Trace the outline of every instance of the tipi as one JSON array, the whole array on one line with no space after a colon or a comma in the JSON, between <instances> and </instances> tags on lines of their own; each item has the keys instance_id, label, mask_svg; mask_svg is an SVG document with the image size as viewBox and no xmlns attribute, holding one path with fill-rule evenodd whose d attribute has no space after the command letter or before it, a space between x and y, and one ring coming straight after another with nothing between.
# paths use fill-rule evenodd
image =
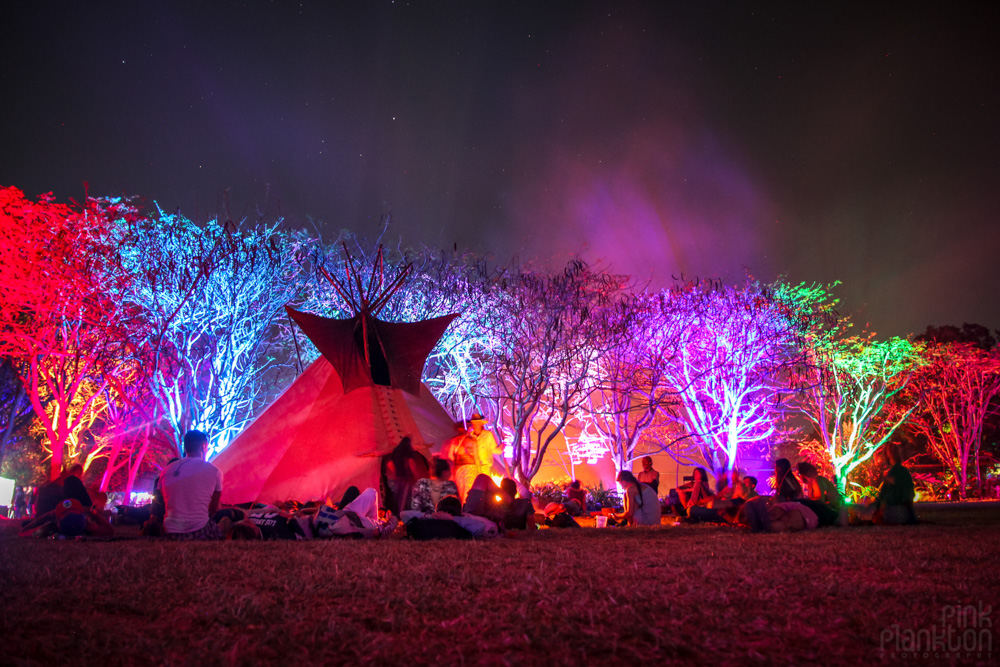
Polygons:
<instances>
[{"instance_id":1,"label":"tipi","mask_svg":"<svg viewBox=\"0 0 1000 667\"><path fill-rule=\"evenodd\" d=\"M409 273L410 265L386 287L383 277L382 248L378 250L375 268L365 290L347 248L348 285L325 271L321 272L356 313L349 319L327 318L285 307L289 314L322 354L212 462L224 472L222 502L307 500L339 497L349 486L379 488L381 460L407 434L417 450L427 454L429 445L442 444L454 435L454 422L419 379L427 356L457 314L411 323L389 323L375 317Z\"/></svg>"}]
</instances>

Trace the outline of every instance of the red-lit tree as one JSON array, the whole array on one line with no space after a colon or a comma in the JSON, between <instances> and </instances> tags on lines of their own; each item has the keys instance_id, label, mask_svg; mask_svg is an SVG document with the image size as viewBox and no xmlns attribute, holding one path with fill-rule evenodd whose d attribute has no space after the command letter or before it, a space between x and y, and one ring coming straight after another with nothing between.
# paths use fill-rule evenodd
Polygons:
<instances>
[{"instance_id":1,"label":"red-lit tree","mask_svg":"<svg viewBox=\"0 0 1000 667\"><path fill-rule=\"evenodd\" d=\"M103 387L130 355L122 333L132 313L112 296L124 287L128 278L120 271L110 231L110 220L119 214L89 199L84 207L73 208L53 202L50 195L30 201L17 188L0 189L0 316L0 353L23 361L22 382L44 429L45 439L51 449L50 476L54 478L61 473L66 445L77 438L85 424L93 422Z\"/></svg>"},{"instance_id":2,"label":"red-lit tree","mask_svg":"<svg viewBox=\"0 0 1000 667\"><path fill-rule=\"evenodd\" d=\"M928 343L923 355L925 363L916 373L907 392L910 401L919 401L919 405L909 416L909 423L913 430L926 437L932 452L952 474L952 480L962 498L966 498L969 479L970 462L975 467L980 496L982 491L979 457L984 426L989 418L1000 411L1000 356L996 349L986 350L972 343Z\"/></svg>"}]
</instances>

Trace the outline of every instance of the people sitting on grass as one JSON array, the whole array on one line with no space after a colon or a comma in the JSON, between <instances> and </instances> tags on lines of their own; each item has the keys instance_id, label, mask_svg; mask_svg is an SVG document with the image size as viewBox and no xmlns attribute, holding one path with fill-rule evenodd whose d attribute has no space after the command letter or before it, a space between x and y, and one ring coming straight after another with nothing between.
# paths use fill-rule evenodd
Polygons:
<instances>
[{"instance_id":1,"label":"people sitting on grass","mask_svg":"<svg viewBox=\"0 0 1000 667\"><path fill-rule=\"evenodd\" d=\"M25 536L48 537L52 535L58 535L64 537L79 537L83 536L112 537L116 533L101 510L94 507L84 507L76 498L69 498L62 501L52 510L33 519L23 526L20 535Z\"/></svg>"},{"instance_id":2,"label":"people sitting on grass","mask_svg":"<svg viewBox=\"0 0 1000 667\"><path fill-rule=\"evenodd\" d=\"M218 511L222 488L222 473L217 467L205 460L208 444L208 435L196 430L190 430L183 436L183 444L186 456L166 466L160 474L159 479L165 505L164 529L167 537L176 540L218 540L224 538L220 528L211 518Z\"/></svg>"},{"instance_id":3,"label":"people sitting on grass","mask_svg":"<svg viewBox=\"0 0 1000 667\"><path fill-rule=\"evenodd\" d=\"M638 481L630 471L621 471L616 479L623 486L623 513L614 517L616 521L623 521L630 526L645 526L660 525L662 512L656 492L649 486Z\"/></svg>"},{"instance_id":4,"label":"people sitting on grass","mask_svg":"<svg viewBox=\"0 0 1000 667\"><path fill-rule=\"evenodd\" d=\"M645 456L640 460L643 470L638 473L637 477L638 481L651 487L655 493L658 493L658 488L660 473L653 468L653 459L649 456Z\"/></svg>"},{"instance_id":5,"label":"people sitting on grass","mask_svg":"<svg viewBox=\"0 0 1000 667\"><path fill-rule=\"evenodd\" d=\"M802 480L804 499L820 505L813 508L820 518L820 525L846 525L847 515L844 506L844 500L835 484L827 478L819 474L818 469L811 462L801 461L797 465L797 469Z\"/></svg>"},{"instance_id":6,"label":"people sitting on grass","mask_svg":"<svg viewBox=\"0 0 1000 667\"><path fill-rule=\"evenodd\" d=\"M803 493L801 485L793 473L790 461L786 458L780 458L775 461L775 491L774 498L776 502L781 502L798 499L803 497Z\"/></svg>"},{"instance_id":7,"label":"people sitting on grass","mask_svg":"<svg viewBox=\"0 0 1000 667\"><path fill-rule=\"evenodd\" d=\"M432 477L420 479L414 487L410 509L426 513L434 512L441 498L451 495L456 497L459 492L456 484L451 479L451 468L450 463L447 459L435 457L432 466Z\"/></svg>"},{"instance_id":8,"label":"people sitting on grass","mask_svg":"<svg viewBox=\"0 0 1000 667\"><path fill-rule=\"evenodd\" d=\"M504 524L505 504L502 491L488 475L480 474L474 480L463 507L463 513L487 518L500 525Z\"/></svg>"},{"instance_id":9,"label":"people sitting on grass","mask_svg":"<svg viewBox=\"0 0 1000 667\"><path fill-rule=\"evenodd\" d=\"M902 464L900 455L896 446L889 444L886 448L886 454L890 467L886 473L877 496L873 503L875 510L873 520L877 524L900 525L918 523L913 505L915 494L915 489L912 476L908 469Z\"/></svg>"},{"instance_id":10,"label":"people sitting on grass","mask_svg":"<svg viewBox=\"0 0 1000 667\"><path fill-rule=\"evenodd\" d=\"M702 466L694 469L690 485L681 486L677 491L678 500L673 505L674 512L681 518L696 518L691 516L691 509L697 507L708 507L714 499L714 495L710 489L706 470Z\"/></svg>"}]
</instances>

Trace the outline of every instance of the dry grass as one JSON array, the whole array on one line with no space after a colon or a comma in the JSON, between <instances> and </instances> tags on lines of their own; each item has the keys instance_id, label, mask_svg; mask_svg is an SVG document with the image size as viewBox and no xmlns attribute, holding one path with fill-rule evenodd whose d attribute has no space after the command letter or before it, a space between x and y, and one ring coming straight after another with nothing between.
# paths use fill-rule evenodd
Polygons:
<instances>
[{"instance_id":1,"label":"dry grass","mask_svg":"<svg viewBox=\"0 0 1000 667\"><path fill-rule=\"evenodd\" d=\"M18 539L7 528L0 539L0 663L7 664L412 664L626 664L679 662L716 665L767 664L843 664L884 660L879 651L879 632L894 623L920 630L938 622L944 605L996 603L1000 582L995 556L1000 539L1000 509L994 503L922 510L921 517L933 522L914 527L834 529L795 535L752 535L721 527L685 526L629 530L554 530L488 542L356 542L179 544L156 541L64 542ZM958 663L996 662L996 651L991 658L962 657Z\"/></svg>"}]
</instances>

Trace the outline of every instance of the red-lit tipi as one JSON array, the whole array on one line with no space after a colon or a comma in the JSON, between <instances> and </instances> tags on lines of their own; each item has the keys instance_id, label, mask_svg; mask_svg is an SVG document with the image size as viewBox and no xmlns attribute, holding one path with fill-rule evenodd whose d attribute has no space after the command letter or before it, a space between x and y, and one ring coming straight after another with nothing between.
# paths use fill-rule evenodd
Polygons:
<instances>
[{"instance_id":1,"label":"red-lit tipi","mask_svg":"<svg viewBox=\"0 0 1000 667\"><path fill-rule=\"evenodd\" d=\"M322 354L212 462L224 472L222 502L309 500L331 497L336 499L350 486L378 488L382 456L409 434L415 448L427 455L429 446L442 444L454 435L453 421L419 379L427 356L457 314L413 323L389 323L375 317L408 274L409 266L386 287L382 278L381 247L366 291L348 253L348 285L353 281L356 292L332 275L322 272L357 314L348 319L327 318L287 308L289 314Z\"/></svg>"}]
</instances>

